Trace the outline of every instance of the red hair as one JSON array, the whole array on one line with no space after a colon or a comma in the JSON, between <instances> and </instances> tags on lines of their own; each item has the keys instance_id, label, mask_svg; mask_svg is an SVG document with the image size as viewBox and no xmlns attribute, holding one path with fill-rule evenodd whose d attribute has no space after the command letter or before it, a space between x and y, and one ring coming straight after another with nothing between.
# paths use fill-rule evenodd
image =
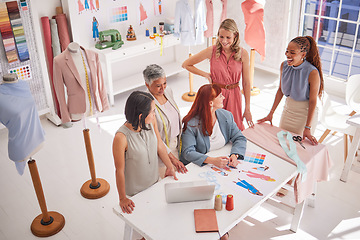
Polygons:
<instances>
[{"instance_id":1,"label":"red hair","mask_svg":"<svg viewBox=\"0 0 360 240\"><path fill-rule=\"evenodd\" d=\"M201 87L198 91L194 102L188 114L184 117L182 121L184 125L183 130L184 131L186 130L188 122L195 117L199 117L199 124L201 124L203 134L211 136L213 127L212 125L211 110L209 102L215 99L221 92L221 88L216 84L206 84Z\"/></svg>"}]
</instances>

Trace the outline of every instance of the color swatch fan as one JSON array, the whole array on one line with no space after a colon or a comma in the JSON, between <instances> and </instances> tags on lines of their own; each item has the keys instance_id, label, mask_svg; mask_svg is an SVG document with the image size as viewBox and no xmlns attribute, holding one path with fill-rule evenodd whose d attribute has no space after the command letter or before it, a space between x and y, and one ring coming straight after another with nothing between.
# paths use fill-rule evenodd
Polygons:
<instances>
[{"instance_id":1,"label":"color swatch fan","mask_svg":"<svg viewBox=\"0 0 360 240\"><path fill-rule=\"evenodd\" d=\"M9 68L9 73L16 73L19 79L26 80L30 80L32 78L31 73L30 65L26 65L18 67L10 69Z\"/></svg>"},{"instance_id":2,"label":"color swatch fan","mask_svg":"<svg viewBox=\"0 0 360 240\"><path fill-rule=\"evenodd\" d=\"M266 155L258 153L248 152L247 153L246 151L245 156L243 161L252 162L250 163L261 164L259 165L263 164L263 163L265 159Z\"/></svg>"}]
</instances>

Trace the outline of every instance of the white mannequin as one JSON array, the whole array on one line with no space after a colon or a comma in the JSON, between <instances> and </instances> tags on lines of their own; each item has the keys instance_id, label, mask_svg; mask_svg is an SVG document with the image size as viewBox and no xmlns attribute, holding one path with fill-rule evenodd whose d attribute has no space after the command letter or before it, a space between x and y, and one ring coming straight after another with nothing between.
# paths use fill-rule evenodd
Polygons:
<instances>
[{"instance_id":1,"label":"white mannequin","mask_svg":"<svg viewBox=\"0 0 360 240\"><path fill-rule=\"evenodd\" d=\"M221 22L221 17L223 5L221 1L222 0L214 0L216 1L212 1L213 7L213 36L217 36L218 32Z\"/></svg>"},{"instance_id":2,"label":"white mannequin","mask_svg":"<svg viewBox=\"0 0 360 240\"><path fill-rule=\"evenodd\" d=\"M256 2L263 5L263 8L265 6L266 0L255 0Z\"/></svg>"},{"instance_id":3,"label":"white mannequin","mask_svg":"<svg viewBox=\"0 0 360 240\"><path fill-rule=\"evenodd\" d=\"M90 105L88 93L87 89L86 76L83 59L82 60L82 56L84 57L84 61L87 61L86 57L85 52L81 49L79 44L75 42L71 42L68 46L67 48L69 51L73 61L79 74L83 88L85 89L86 95L86 100L85 98L86 104L86 111L84 114L80 113L76 114L71 114L71 116L72 120L76 121L81 120L84 115L89 117L90 113ZM66 123L65 122L64 127L71 127L72 123Z\"/></svg>"},{"instance_id":4,"label":"white mannequin","mask_svg":"<svg viewBox=\"0 0 360 240\"><path fill-rule=\"evenodd\" d=\"M8 73L10 74L5 74L3 77L3 83L14 83L18 82L18 78L17 74L13 73Z\"/></svg>"}]
</instances>

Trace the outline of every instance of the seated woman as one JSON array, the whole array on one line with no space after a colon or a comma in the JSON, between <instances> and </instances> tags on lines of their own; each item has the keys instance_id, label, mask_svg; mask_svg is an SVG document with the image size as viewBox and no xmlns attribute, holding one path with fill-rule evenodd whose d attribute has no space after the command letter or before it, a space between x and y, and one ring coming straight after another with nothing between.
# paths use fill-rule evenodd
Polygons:
<instances>
[{"instance_id":1,"label":"seated woman","mask_svg":"<svg viewBox=\"0 0 360 240\"><path fill-rule=\"evenodd\" d=\"M185 173L187 172L187 170L183 163L178 160L179 156L179 147L181 132L181 120L180 111L177 106L174 99L172 91L170 88L167 88L167 84L165 72L161 66L155 64L151 64L143 71L143 75L145 80L145 84L147 87L150 94L154 97L155 107L155 115L159 132L162 140L167 147L167 151L170 159L172 163L176 168L178 172ZM164 169L161 162L160 164L160 174L163 178Z\"/></svg>"},{"instance_id":2,"label":"seated woman","mask_svg":"<svg viewBox=\"0 0 360 240\"><path fill-rule=\"evenodd\" d=\"M121 209L125 213L132 213L135 206L134 202L126 196L132 196L146 189L158 181L159 177L158 166L158 156L164 163L167 168L164 176L172 176L177 180L174 169L167 154L165 146L162 141L158 132L155 117L155 105L153 97L148 93L138 91L134 91L129 97L126 102L125 109L126 122L121 126L114 137L113 146L113 153L115 166L116 170L115 174Z\"/></svg>"},{"instance_id":3,"label":"seated woman","mask_svg":"<svg viewBox=\"0 0 360 240\"><path fill-rule=\"evenodd\" d=\"M209 163L221 168L227 167L227 165L235 167L238 163L237 159L243 159L246 149L246 143L247 141L235 123L232 113L223 109L223 105L224 97L221 93L221 88L216 84L206 84L199 89L194 102L188 114L183 119L182 150L180 160L185 164L192 162L200 166ZM229 142L230 140L232 144L230 157L226 156L212 157L207 156L206 153L220 148Z\"/></svg>"}]
</instances>

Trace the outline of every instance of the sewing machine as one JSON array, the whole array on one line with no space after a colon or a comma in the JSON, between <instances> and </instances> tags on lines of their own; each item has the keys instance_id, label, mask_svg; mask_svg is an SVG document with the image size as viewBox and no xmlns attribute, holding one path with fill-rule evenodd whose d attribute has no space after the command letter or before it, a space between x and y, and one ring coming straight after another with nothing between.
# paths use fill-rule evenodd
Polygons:
<instances>
[{"instance_id":1,"label":"sewing machine","mask_svg":"<svg viewBox=\"0 0 360 240\"><path fill-rule=\"evenodd\" d=\"M95 45L96 48L99 49L103 49L107 48L112 47L113 50L115 50L121 47L124 43L118 30L114 29L111 29L107 30L99 32L99 40ZM109 36L110 36L111 41L105 40L105 37Z\"/></svg>"}]
</instances>

